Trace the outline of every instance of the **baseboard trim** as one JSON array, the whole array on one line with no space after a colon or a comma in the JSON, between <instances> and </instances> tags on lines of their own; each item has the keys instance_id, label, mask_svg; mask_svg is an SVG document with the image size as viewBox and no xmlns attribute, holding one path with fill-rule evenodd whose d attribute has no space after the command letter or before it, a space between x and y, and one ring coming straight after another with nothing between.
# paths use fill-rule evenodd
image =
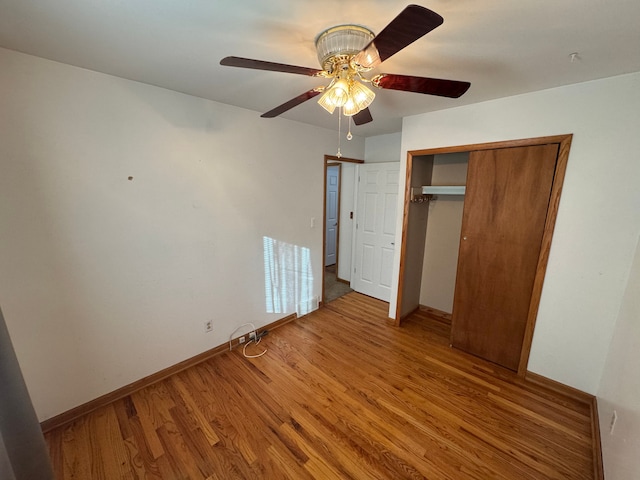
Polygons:
<instances>
[{"instance_id":1,"label":"baseboard trim","mask_svg":"<svg viewBox=\"0 0 640 480\"><path fill-rule=\"evenodd\" d=\"M594 474L594 480L604 480L604 472L602 456L601 437L598 414L597 399L595 396L532 372L527 371L525 377L525 381L544 388L551 390L583 403L590 407L591 427L592 433L591 437L592 443L592 451Z\"/></svg>"},{"instance_id":2,"label":"baseboard trim","mask_svg":"<svg viewBox=\"0 0 640 480\"><path fill-rule=\"evenodd\" d=\"M420 311L424 312L437 320L450 325L452 324L452 314L435 308L422 305L419 306Z\"/></svg>"},{"instance_id":3,"label":"baseboard trim","mask_svg":"<svg viewBox=\"0 0 640 480\"><path fill-rule=\"evenodd\" d=\"M288 316L278 320L258 329L258 331L271 330L275 329L281 326L299 318L296 313L295 313L288 315Z\"/></svg>"},{"instance_id":4,"label":"baseboard trim","mask_svg":"<svg viewBox=\"0 0 640 480\"><path fill-rule=\"evenodd\" d=\"M601 436L597 403L597 398L594 396L591 403L592 441L592 445L594 465L594 480L604 480L604 471L602 451L601 440Z\"/></svg>"},{"instance_id":5,"label":"baseboard trim","mask_svg":"<svg viewBox=\"0 0 640 480\"><path fill-rule=\"evenodd\" d=\"M527 371L525 375L525 381L529 382L535 385L543 387L571 398L587 405L592 405L594 396L585 392L532 372Z\"/></svg>"},{"instance_id":6,"label":"baseboard trim","mask_svg":"<svg viewBox=\"0 0 640 480\"><path fill-rule=\"evenodd\" d=\"M167 378L173 375L205 361L228 350L230 345L226 341L225 343L150 375L120 388L69 410L44 421L40 423L41 428L44 433L65 425L89 413ZM295 313L259 328L258 331L271 330L275 329L298 318Z\"/></svg>"}]
</instances>

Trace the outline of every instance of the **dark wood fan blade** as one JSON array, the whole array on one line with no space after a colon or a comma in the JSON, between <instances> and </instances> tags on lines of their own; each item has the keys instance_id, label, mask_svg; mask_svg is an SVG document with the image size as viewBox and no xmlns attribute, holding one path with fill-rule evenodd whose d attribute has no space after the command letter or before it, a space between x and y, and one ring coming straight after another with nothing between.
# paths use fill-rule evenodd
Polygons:
<instances>
[{"instance_id":1,"label":"dark wood fan blade","mask_svg":"<svg viewBox=\"0 0 640 480\"><path fill-rule=\"evenodd\" d=\"M283 113L312 98L322 93L314 90L310 90L269 111L261 115L261 117L266 118L273 118L278 116Z\"/></svg>"},{"instance_id":2,"label":"dark wood fan blade","mask_svg":"<svg viewBox=\"0 0 640 480\"><path fill-rule=\"evenodd\" d=\"M269 71L272 71L312 76L316 75L323 71L317 69L277 63L258 60L232 56L223 58L220 62L220 65Z\"/></svg>"},{"instance_id":3,"label":"dark wood fan blade","mask_svg":"<svg viewBox=\"0 0 640 480\"><path fill-rule=\"evenodd\" d=\"M374 120L373 119L370 111L369 108L365 108L356 114L351 117L356 125L362 125L370 122Z\"/></svg>"},{"instance_id":4,"label":"dark wood fan blade","mask_svg":"<svg viewBox=\"0 0 640 480\"><path fill-rule=\"evenodd\" d=\"M376 36L355 58L356 63L366 68L374 67L423 36L443 23L443 18L436 13L424 7L416 5L409 5Z\"/></svg>"},{"instance_id":5,"label":"dark wood fan blade","mask_svg":"<svg viewBox=\"0 0 640 480\"><path fill-rule=\"evenodd\" d=\"M454 98L458 98L466 92L470 86L469 82L423 77L410 76L390 74L383 74L373 79L374 85L387 89L391 89Z\"/></svg>"}]
</instances>

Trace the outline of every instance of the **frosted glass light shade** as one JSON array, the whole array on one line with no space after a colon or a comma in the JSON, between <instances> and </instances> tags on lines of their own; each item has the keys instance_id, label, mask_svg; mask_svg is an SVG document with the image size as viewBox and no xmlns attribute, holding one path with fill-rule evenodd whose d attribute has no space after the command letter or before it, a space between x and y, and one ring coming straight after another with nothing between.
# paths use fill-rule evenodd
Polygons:
<instances>
[{"instance_id":1,"label":"frosted glass light shade","mask_svg":"<svg viewBox=\"0 0 640 480\"><path fill-rule=\"evenodd\" d=\"M353 116L370 105L375 97L375 93L370 89L356 80L352 80L349 82L343 79L339 79L319 98L318 103L330 113L333 113L337 107L343 107L342 113L346 116Z\"/></svg>"},{"instance_id":2,"label":"frosted glass light shade","mask_svg":"<svg viewBox=\"0 0 640 480\"><path fill-rule=\"evenodd\" d=\"M321 106L327 111L331 114L335 111L336 105L333 101L330 100L330 96L329 95L330 89L325 91L323 95L320 96L317 103Z\"/></svg>"},{"instance_id":3,"label":"frosted glass light shade","mask_svg":"<svg viewBox=\"0 0 640 480\"><path fill-rule=\"evenodd\" d=\"M343 107L342 111L343 115L348 116L352 116L356 114L361 110L351 96L348 100Z\"/></svg>"},{"instance_id":4,"label":"frosted glass light shade","mask_svg":"<svg viewBox=\"0 0 640 480\"><path fill-rule=\"evenodd\" d=\"M373 43L365 49L361 51L357 54L353 60L355 64L364 69L371 69L381 63L378 50Z\"/></svg>"},{"instance_id":5,"label":"frosted glass light shade","mask_svg":"<svg viewBox=\"0 0 640 480\"><path fill-rule=\"evenodd\" d=\"M371 104L375 97L375 93L370 89L364 85L359 82L355 81L351 84L350 94L350 98L354 101L358 108L358 111L362 110L366 108Z\"/></svg>"},{"instance_id":6,"label":"frosted glass light shade","mask_svg":"<svg viewBox=\"0 0 640 480\"><path fill-rule=\"evenodd\" d=\"M344 79L339 79L330 90L331 100L339 107L343 106L347 101L349 97L349 83Z\"/></svg>"},{"instance_id":7,"label":"frosted glass light shade","mask_svg":"<svg viewBox=\"0 0 640 480\"><path fill-rule=\"evenodd\" d=\"M349 99L349 84L347 80L343 79L339 79L328 89L325 92L317 102L332 114L336 107L341 107L345 105Z\"/></svg>"}]
</instances>

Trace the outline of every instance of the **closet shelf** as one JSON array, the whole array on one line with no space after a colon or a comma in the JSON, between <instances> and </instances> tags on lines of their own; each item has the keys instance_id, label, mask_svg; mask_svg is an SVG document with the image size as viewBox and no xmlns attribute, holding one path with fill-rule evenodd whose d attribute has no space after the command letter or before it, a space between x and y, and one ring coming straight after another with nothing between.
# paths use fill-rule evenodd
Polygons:
<instances>
[{"instance_id":1,"label":"closet shelf","mask_svg":"<svg viewBox=\"0 0 640 480\"><path fill-rule=\"evenodd\" d=\"M449 186L441 186L425 185L427 186L416 187L412 187L411 190L410 203L422 203L431 201L437 199L437 195L464 195L466 190L465 185Z\"/></svg>"},{"instance_id":2,"label":"closet shelf","mask_svg":"<svg viewBox=\"0 0 640 480\"><path fill-rule=\"evenodd\" d=\"M443 195L465 195L466 186L435 186L429 185L427 186L422 186L422 194Z\"/></svg>"}]
</instances>

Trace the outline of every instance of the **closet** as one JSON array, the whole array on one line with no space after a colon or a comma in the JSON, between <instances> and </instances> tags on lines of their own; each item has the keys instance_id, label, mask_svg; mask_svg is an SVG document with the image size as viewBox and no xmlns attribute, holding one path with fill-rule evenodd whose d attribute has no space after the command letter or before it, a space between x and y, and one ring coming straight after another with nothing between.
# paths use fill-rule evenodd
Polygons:
<instances>
[{"instance_id":1,"label":"closet","mask_svg":"<svg viewBox=\"0 0 640 480\"><path fill-rule=\"evenodd\" d=\"M571 135L409 152L402 238L399 286L396 318L398 323L416 308L425 307L451 315L451 345L520 373L525 373L568 154ZM459 175L461 158L467 159L465 179L455 178L448 185L443 185L444 166ZM444 229L444 219L454 225Z\"/></svg>"}]
</instances>

